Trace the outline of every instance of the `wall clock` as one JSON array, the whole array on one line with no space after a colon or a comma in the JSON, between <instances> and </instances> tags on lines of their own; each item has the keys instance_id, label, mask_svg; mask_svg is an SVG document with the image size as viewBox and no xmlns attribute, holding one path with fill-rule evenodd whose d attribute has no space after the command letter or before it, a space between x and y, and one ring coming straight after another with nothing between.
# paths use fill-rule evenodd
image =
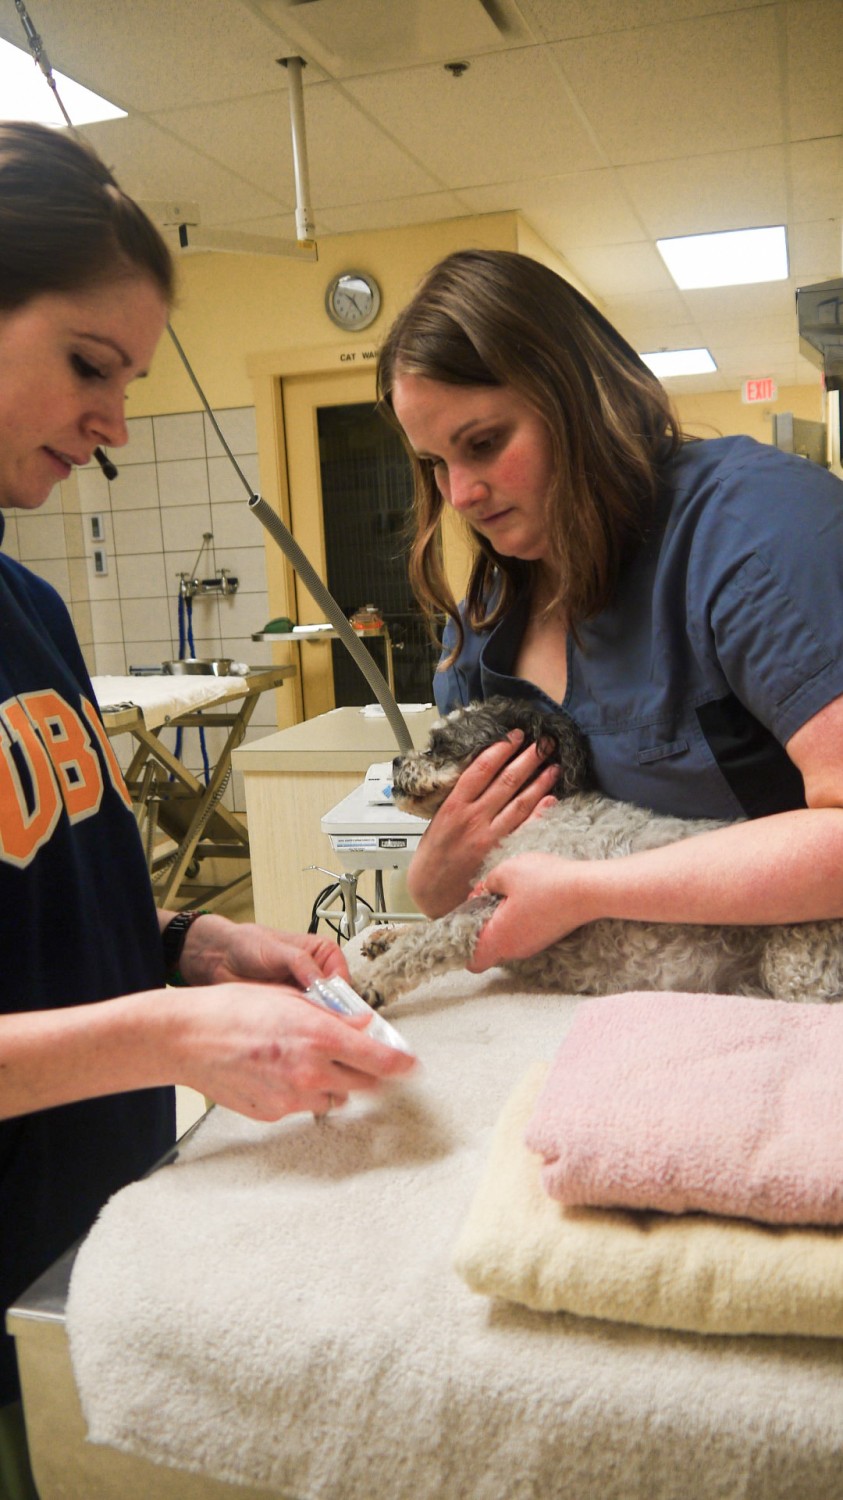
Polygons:
<instances>
[{"instance_id":1,"label":"wall clock","mask_svg":"<svg viewBox=\"0 0 843 1500\"><path fill-rule=\"evenodd\" d=\"M357 271L348 271L335 276L330 282L326 291L325 304L328 315L337 326L348 332L359 331L368 327L376 318L380 309L380 289L372 276Z\"/></svg>"}]
</instances>

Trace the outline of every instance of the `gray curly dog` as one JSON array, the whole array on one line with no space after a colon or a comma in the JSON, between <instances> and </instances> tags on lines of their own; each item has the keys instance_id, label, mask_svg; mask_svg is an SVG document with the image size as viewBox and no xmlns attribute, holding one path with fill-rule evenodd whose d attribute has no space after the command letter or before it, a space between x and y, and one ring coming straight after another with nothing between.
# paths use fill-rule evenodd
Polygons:
<instances>
[{"instance_id":1,"label":"gray curly dog","mask_svg":"<svg viewBox=\"0 0 843 1500\"><path fill-rule=\"evenodd\" d=\"M584 925L538 954L505 965L526 987L556 990L564 994L597 995L644 988L764 996L795 1001L833 1000L843 997L843 921L829 920L782 926L668 924L606 919ZM518 727L562 768L554 790L559 802L503 840L488 856L478 876L518 853L541 851L584 860L618 857L691 837L724 824L661 815L589 790L588 755L581 733L565 714L545 714L520 701L496 698L453 711L433 726L428 748L396 758L393 769L394 799L405 811L431 817L455 785L460 773L480 752ZM434 975L466 966L498 898L479 894L437 920L373 929L365 938L352 977L361 994L374 1006L385 1005Z\"/></svg>"}]
</instances>

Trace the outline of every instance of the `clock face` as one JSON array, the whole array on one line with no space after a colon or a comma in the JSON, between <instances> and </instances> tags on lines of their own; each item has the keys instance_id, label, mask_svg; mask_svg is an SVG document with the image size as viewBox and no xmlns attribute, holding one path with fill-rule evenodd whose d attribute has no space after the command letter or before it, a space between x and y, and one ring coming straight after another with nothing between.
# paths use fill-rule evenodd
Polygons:
<instances>
[{"instance_id":1,"label":"clock face","mask_svg":"<svg viewBox=\"0 0 843 1500\"><path fill-rule=\"evenodd\" d=\"M380 291L373 278L362 273L352 271L338 275L330 282L326 294L326 309L330 318L340 327L349 331L358 331L366 328L375 320L380 308Z\"/></svg>"}]
</instances>

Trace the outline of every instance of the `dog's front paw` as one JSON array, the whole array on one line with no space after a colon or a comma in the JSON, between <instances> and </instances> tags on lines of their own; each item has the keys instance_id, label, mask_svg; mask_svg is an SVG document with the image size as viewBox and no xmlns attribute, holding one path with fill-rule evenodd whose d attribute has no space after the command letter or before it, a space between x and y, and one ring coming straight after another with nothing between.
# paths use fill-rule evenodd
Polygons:
<instances>
[{"instance_id":1,"label":"dog's front paw","mask_svg":"<svg viewBox=\"0 0 843 1500\"><path fill-rule=\"evenodd\" d=\"M364 982L359 982L356 986L357 992L373 1010L380 1010L385 1006L389 997L384 995L375 985Z\"/></svg>"},{"instance_id":2,"label":"dog's front paw","mask_svg":"<svg viewBox=\"0 0 843 1500\"><path fill-rule=\"evenodd\" d=\"M387 951L395 941L399 932L399 928L382 926L374 928L369 936L365 937L361 943L360 952L366 959L373 960L379 957Z\"/></svg>"}]
</instances>

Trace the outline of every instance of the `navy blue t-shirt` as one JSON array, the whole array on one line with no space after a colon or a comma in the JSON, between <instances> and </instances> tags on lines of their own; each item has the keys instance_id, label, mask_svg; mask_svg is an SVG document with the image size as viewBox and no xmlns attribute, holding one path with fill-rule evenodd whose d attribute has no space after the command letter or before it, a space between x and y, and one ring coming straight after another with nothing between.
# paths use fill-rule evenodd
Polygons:
<instances>
[{"instance_id":1,"label":"navy blue t-shirt","mask_svg":"<svg viewBox=\"0 0 843 1500\"><path fill-rule=\"evenodd\" d=\"M159 987L165 982L158 922L143 851L123 780L99 717L93 692L66 608L55 591L16 562L0 555L0 940L3 1013L53 1009ZM147 1171L175 1139L174 1092L170 1089L151 1089L68 1105L0 1121L0 1306L3 1310L85 1230L115 1190ZM0 1341L0 1404L15 1399L17 1387L13 1340L4 1333Z\"/></svg>"},{"instance_id":2,"label":"navy blue t-shirt","mask_svg":"<svg viewBox=\"0 0 843 1500\"><path fill-rule=\"evenodd\" d=\"M843 692L843 483L817 465L743 436L687 443L671 466L652 533L625 567L613 605L582 626L580 643L568 642L568 685L563 705L587 736L597 785L608 795L678 816L753 817L804 805L804 783L782 747L798 728ZM467 632L458 661L436 675L434 692L440 711L498 693L555 706L536 686L513 675L526 620L526 603L520 604L490 632ZM446 654L455 636L450 624L444 640Z\"/></svg>"}]
</instances>

